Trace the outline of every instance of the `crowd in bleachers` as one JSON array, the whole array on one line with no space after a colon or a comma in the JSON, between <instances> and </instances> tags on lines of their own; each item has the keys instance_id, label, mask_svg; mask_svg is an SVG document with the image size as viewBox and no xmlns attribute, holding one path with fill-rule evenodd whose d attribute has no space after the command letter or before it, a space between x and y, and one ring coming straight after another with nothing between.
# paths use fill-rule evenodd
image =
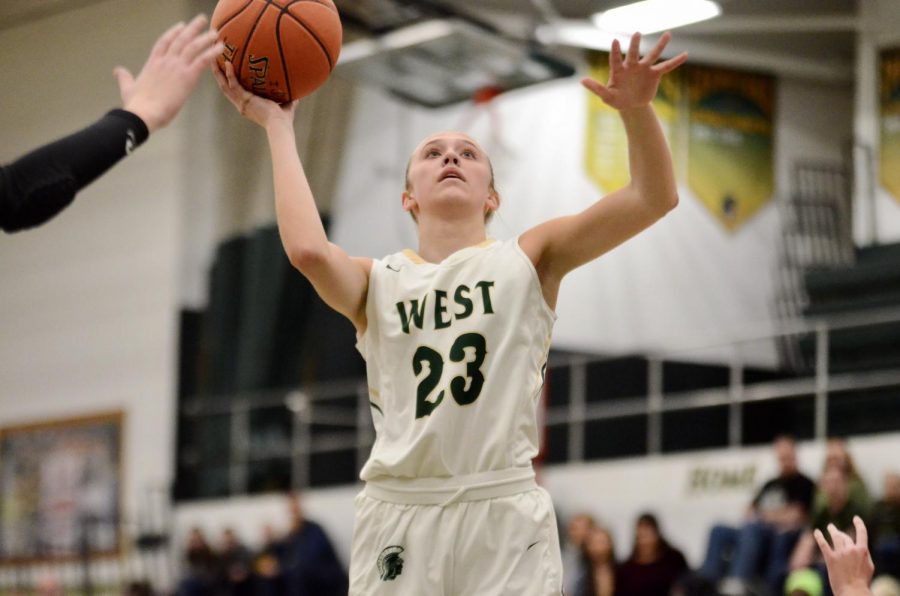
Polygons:
<instances>
[{"instance_id":1,"label":"crowd in bleachers","mask_svg":"<svg viewBox=\"0 0 900 596\"><path fill-rule=\"evenodd\" d=\"M200 527L191 530L185 552L183 577L178 586L178 596L343 596L347 594L348 584L346 572L323 528L315 522L304 517L298 498L291 496L288 500L290 530L281 536L269 525L262 527L261 546L254 550L246 546L231 528L224 528L219 544L213 545Z\"/></svg>"},{"instance_id":2,"label":"crowd in bleachers","mask_svg":"<svg viewBox=\"0 0 900 596\"><path fill-rule=\"evenodd\" d=\"M877 578L872 588L876 596L900 596L900 499L900 473L887 473L879 499L874 498L860 475L844 441L837 439L828 440L824 462L816 482L799 470L794 440L780 436L773 445L779 473L759 487L737 526L712 525L704 559L697 569L691 569L680 549L667 538L656 515L647 511L637 517L630 552L623 556L616 547L612 534L589 512L576 513L567 520L562 552L568 596L832 596L826 567L813 533L817 529L829 536L829 525L854 536L854 517L859 516L868 527L870 548ZM281 537L269 526L262 528L262 546L255 551L245 546L231 529L225 529L215 547L198 527L191 532L186 549L183 580L179 584L179 596L307 595L326 596L347 594L347 575L322 527L304 517L297 499L289 498L291 530Z\"/></svg>"},{"instance_id":3,"label":"crowd in bleachers","mask_svg":"<svg viewBox=\"0 0 900 596\"><path fill-rule=\"evenodd\" d=\"M711 528L703 562L697 569L690 570L681 552L666 539L655 516L646 512L636 520L632 552L628 557L618 558L611 534L588 513L578 513L569 518L563 554L568 596L713 596L832 596L827 570L813 532L818 529L826 536L831 536L830 527L855 536L854 517L859 516L868 527L869 545L877 576L872 588L877 596L900 596L900 477L898 473L887 473L880 499L873 499L842 439L828 440L824 464L816 483L798 468L795 441L789 437L780 437L773 443L780 473L762 485L744 513L740 526L715 525Z\"/></svg>"}]
</instances>

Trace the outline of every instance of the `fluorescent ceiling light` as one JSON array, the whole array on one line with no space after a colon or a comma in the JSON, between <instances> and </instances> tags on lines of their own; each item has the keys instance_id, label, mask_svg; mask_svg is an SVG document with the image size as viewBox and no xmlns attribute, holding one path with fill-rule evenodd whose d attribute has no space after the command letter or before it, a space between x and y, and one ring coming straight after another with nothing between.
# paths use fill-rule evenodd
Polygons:
<instances>
[{"instance_id":1,"label":"fluorescent ceiling light","mask_svg":"<svg viewBox=\"0 0 900 596\"><path fill-rule=\"evenodd\" d=\"M544 45L561 45L606 51L610 51L614 40L618 39L621 45L628 46L630 35L603 31L587 21L576 21L572 20L539 25L536 29L535 33L537 40Z\"/></svg>"},{"instance_id":2,"label":"fluorescent ceiling light","mask_svg":"<svg viewBox=\"0 0 900 596\"><path fill-rule=\"evenodd\" d=\"M343 46L337 71L345 77L384 88L406 100L430 107L439 107L470 100L477 91L485 87L495 87L506 91L575 74L575 68L548 54L535 52L530 47L501 38L463 21L451 20L436 20L423 22L390 32L380 37L355 41Z\"/></svg>"},{"instance_id":3,"label":"fluorescent ceiling light","mask_svg":"<svg viewBox=\"0 0 900 596\"><path fill-rule=\"evenodd\" d=\"M721 8L717 2L706 0L644 0L595 14L592 18L595 24L605 31L628 33L637 32L648 34L675 28L716 17L721 14Z\"/></svg>"}]
</instances>

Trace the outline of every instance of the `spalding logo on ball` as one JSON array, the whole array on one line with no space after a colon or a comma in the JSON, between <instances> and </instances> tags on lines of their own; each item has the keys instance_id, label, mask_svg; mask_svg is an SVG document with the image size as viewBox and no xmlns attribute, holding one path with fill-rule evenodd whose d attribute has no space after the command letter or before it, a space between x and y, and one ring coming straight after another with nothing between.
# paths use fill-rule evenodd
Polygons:
<instances>
[{"instance_id":1,"label":"spalding logo on ball","mask_svg":"<svg viewBox=\"0 0 900 596\"><path fill-rule=\"evenodd\" d=\"M211 25L219 31L219 38L225 45L225 50L218 60L219 67L224 69L224 61L232 62L237 78L241 85L255 94L283 103L307 96L324 83L337 63L342 41L342 29L339 14L332 0L220 0L212 14Z\"/></svg>"}]
</instances>

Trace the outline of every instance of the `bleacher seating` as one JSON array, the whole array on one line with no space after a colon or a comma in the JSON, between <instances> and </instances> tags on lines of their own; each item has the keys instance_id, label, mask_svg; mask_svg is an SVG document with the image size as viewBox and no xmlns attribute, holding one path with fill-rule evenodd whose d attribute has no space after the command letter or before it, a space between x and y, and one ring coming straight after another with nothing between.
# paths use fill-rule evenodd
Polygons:
<instances>
[{"instance_id":1,"label":"bleacher seating","mask_svg":"<svg viewBox=\"0 0 900 596\"><path fill-rule=\"evenodd\" d=\"M810 269L804 277L810 301L804 313L808 318L836 319L843 316L892 309L900 309L900 243L857 249L856 262L850 266ZM900 321L835 330L829 337L830 351L829 367L832 373L895 368L900 368ZM810 362L814 362L815 337L801 339L801 347Z\"/></svg>"}]
</instances>

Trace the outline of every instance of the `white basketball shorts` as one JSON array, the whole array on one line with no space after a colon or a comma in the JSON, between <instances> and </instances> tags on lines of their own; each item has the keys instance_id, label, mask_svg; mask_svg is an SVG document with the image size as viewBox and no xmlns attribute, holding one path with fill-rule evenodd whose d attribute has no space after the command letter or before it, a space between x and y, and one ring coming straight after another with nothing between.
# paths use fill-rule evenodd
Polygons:
<instances>
[{"instance_id":1,"label":"white basketball shorts","mask_svg":"<svg viewBox=\"0 0 900 596\"><path fill-rule=\"evenodd\" d=\"M403 481L369 482L355 499L355 520L350 569L350 596L560 596L562 592L562 567L556 519L549 494L535 484L533 471L516 469L447 479L420 479Z\"/></svg>"}]
</instances>

